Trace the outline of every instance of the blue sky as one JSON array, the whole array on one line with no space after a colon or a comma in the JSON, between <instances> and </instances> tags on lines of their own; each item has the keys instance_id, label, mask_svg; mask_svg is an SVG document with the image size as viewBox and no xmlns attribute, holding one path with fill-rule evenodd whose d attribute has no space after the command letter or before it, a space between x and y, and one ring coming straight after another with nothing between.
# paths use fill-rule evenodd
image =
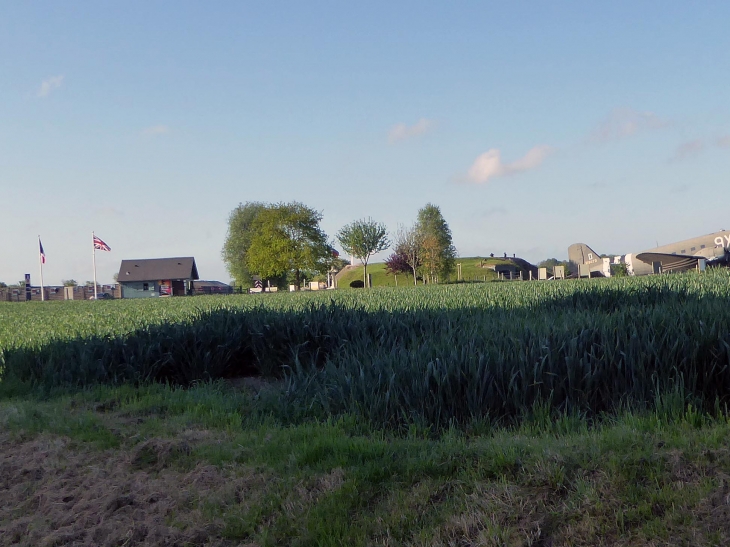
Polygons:
<instances>
[{"instance_id":1,"label":"blue sky","mask_svg":"<svg viewBox=\"0 0 730 547\"><path fill-rule=\"evenodd\" d=\"M91 279L91 230L112 246L112 253L97 253L99 281L110 282L122 259L193 255L203 278L230 280L220 257L228 214L240 201L300 201L322 212L324 230L332 237L341 226L357 218L372 217L395 231L399 223L412 224L419 208L429 202L440 205L461 256L513 253L535 262L548 257L566 258L568 244L582 240L600 252L627 253L730 227L727 208L730 167L730 4L723 2L654 2L461 2L429 7L420 2L254 2L0 3L0 273L0 281L15 282L28 272L38 280L37 235L41 235L48 260L44 269L46 283Z\"/></svg>"}]
</instances>

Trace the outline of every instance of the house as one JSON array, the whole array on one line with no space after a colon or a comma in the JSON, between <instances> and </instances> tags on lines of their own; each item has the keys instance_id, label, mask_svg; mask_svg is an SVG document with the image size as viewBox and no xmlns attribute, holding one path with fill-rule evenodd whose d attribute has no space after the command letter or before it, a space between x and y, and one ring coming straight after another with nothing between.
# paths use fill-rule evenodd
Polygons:
<instances>
[{"instance_id":1,"label":"house","mask_svg":"<svg viewBox=\"0 0 730 547\"><path fill-rule=\"evenodd\" d=\"M193 292L193 281L199 279L197 268L193 257L122 260L117 280L121 287L121 298L141 298L163 296L182 296Z\"/></svg>"}]
</instances>

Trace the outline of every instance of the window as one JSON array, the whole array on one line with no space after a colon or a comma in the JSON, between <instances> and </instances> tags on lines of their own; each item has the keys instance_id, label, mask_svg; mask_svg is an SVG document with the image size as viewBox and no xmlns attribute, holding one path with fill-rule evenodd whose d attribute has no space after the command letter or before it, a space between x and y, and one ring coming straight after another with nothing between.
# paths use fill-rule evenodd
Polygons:
<instances>
[{"instance_id":1,"label":"window","mask_svg":"<svg viewBox=\"0 0 730 547\"><path fill-rule=\"evenodd\" d=\"M699 248L704 249L706 246L704 244Z\"/></svg>"},{"instance_id":2,"label":"window","mask_svg":"<svg viewBox=\"0 0 730 547\"><path fill-rule=\"evenodd\" d=\"M143 283L143 291L148 291L149 289L149 284L147 283Z\"/></svg>"},{"instance_id":3,"label":"window","mask_svg":"<svg viewBox=\"0 0 730 547\"><path fill-rule=\"evenodd\" d=\"M691 252L694 252L696 249L696 247L692 247L691 250Z\"/></svg>"},{"instance_id":4,"label":"window","mask_svg":"<svg viewBox=\"0 0 730 547\"><path fill-rule=\"evenodd\" d=\"M681 254L685 254L686 253L686 249L685 251L684 249L680 251Z\"/></svg>"}]
</instances>

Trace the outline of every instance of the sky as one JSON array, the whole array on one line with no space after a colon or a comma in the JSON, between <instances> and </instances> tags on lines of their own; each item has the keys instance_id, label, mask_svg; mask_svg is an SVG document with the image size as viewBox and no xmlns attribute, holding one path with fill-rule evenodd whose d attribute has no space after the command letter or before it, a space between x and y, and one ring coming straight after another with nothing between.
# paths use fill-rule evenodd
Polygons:
<instances>
[{"instance_id":1,"label":"sky","mask_svg":"<svg viewBox=\"0 0 730 547\"><path fill-rule=\"evenodd\" d=\"M730 227L727 209L730 181L730 2L440 2L311 2L0 2L0 281L15 283L28 272L38 284L38 235L45 250L44 283L92 279L92 230L112 248L96 254L99 282L110 283L122 259L194 255L202 279L231 280L220 255L231 210L248 201L299 201L321 212L323 230L333 239L343 225L364 217L385 223L391 232L414 222L419 208L430 202L440 207L460 256L517 255L534 262L550 257L566 259L568 245L583 241L600 253L629 253Z\"/></svg>"}]
</instances>

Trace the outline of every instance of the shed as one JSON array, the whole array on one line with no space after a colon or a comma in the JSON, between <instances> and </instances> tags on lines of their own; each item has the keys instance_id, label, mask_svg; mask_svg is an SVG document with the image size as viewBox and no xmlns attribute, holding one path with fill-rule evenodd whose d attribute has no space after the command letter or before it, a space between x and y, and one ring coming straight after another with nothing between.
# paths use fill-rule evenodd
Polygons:
<instances>
[{"instance_id":1,"label":"shed","mask_svg":"<svg viewBox=\"0 0 730 547\"><path fill-rule=\"evenodd\" d=\"M118 276L118 281L121 286L121 298L141 298L163 296L180 296L193 293L193 281L199 279L194 257L174 257L168 258L122 260Z\"/></svg>"}]
</instances>

